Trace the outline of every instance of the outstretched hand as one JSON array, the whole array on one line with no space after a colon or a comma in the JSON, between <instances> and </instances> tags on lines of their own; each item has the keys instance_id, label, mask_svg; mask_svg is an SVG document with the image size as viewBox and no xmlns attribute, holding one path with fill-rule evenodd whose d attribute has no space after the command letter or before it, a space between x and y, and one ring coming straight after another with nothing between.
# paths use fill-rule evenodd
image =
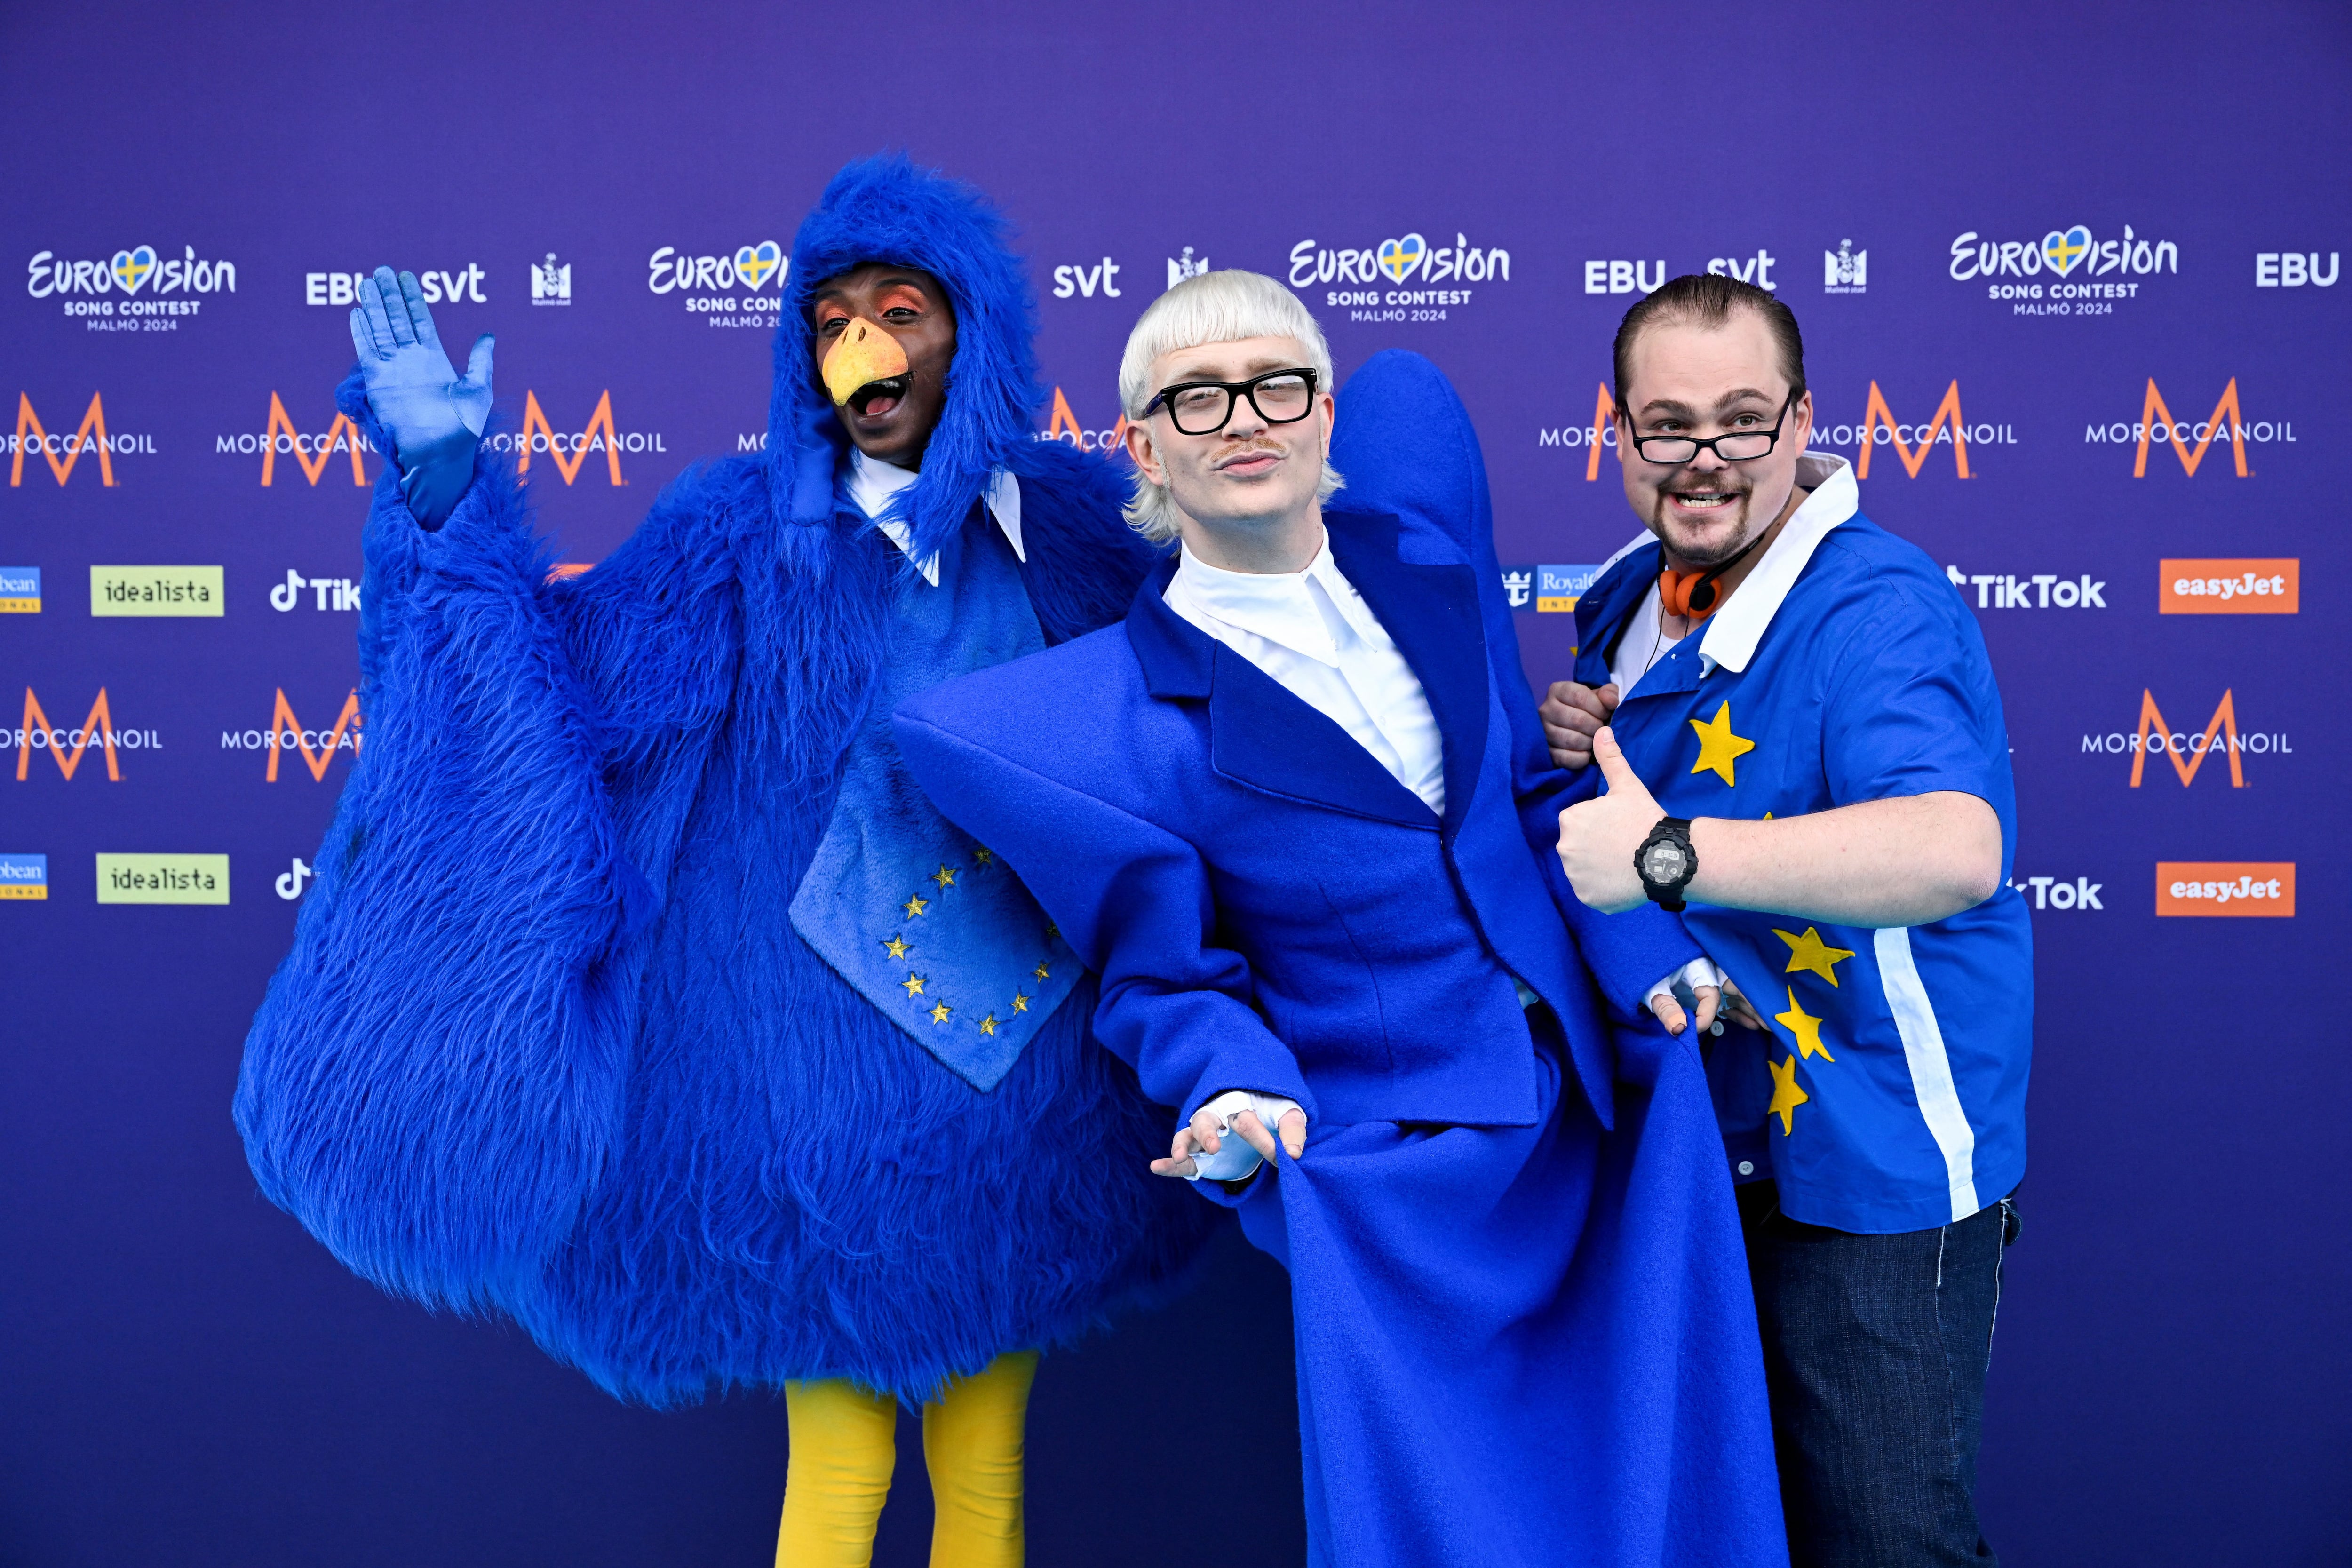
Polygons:
<instances>
[{"instance_id":1,"label":"outstretched hand","mask_svg":"<svg viewBox=\"0 0 2352 1568\"><path fill-rule=\"evenodd\" d=\"M361 304L351 312L352 331L370 407L393 440L404 491L417 520L430 529L446 517L471 479L473 449L487 424L491 404L493 338L486 333L475 343L465 377L456 376L415 275L383 267L360 285Z\"/></svg>"},{"instance_id":2,"label":"outstretched hand","mask_svg":"<svg viewBox=\"0 0 2352 1568\"><path fill-rule=\"evenodd\" d=\"M1568 807L1561 813L1558 855L1577 898L1594 910L1612 914L1641 906L1646 897L1633 862L1637 849L1664 813L1626 761L1610 727L1602 726L1593 738L1593 756L1602 771L1606 790L1601 796Z\"/></svg>"}]
</instances>

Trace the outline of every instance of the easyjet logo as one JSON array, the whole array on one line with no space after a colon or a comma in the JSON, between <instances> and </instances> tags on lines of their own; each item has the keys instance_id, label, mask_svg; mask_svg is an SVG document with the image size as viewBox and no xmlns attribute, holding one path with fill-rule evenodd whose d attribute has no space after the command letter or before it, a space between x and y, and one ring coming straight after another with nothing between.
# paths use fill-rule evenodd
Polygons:
<instances>
[{"instance_id":1,"label":"easyjet logo","mask_svg":"<svg viewBox=\"0 0 2352 1568\"><path fill-rule=\"evenodd\" d=\"M620 459L623 453L666 453L660 432L620 431L616 426L609 389L601 394L583 427L577 434L557 431L533 392L527 390L523 418L520 431L495 433L485 441L491 449L516 452L518 473L529 473L534 456L549 456L567 488L573 484L592 456L603 455L611 486L625 486Z\"/></svg>"},{"instance_id":2,"label":"easyjet logo","mask_svg":"<svg viewBox=\"0 0 2352 1568\"><path fill-rule=\"evenodd\" d=\"M2235 377L2231 377L2207 418L2193 421L2176 418L2153 377L2147 383L2138 422L2086 426L2086 444L2137 444L2133 477L2146 478L2153 442L2161 441L2169 446L2186 475L2194 477L2217 440L2228 440L2235 477L2251 478L2246 448L2250 444L2295 443L2291 421L2263 420L2249 421L2245 418Z\"/></svg>"},{"instance_id":3,"label":"easyjet logo","mask_svg":"<svg viewBox=\"0 0 2352 1568\"><path fill-rule=\"evenodd\" d=\"M29 780L34 753L47 751L65 780L71 781L93 746L102 754L108 779L114 783L122 780L119 754L123 750L161 749L157 731L117 729L106 689L101 686L81 723L71 728L53 723L33 688L26 688L21 726L13 730L0 730L0 749L14 748L17 752L14 775L20 784Z\"/></svg>"},{"instance_id":4,"label":"easyjet logo","mask_svg":"<svg viewBox=\"0 0 2352 1568\"><path fill-rule=\"evenodd\" d=\"M2293 754L2284 732L2239 731L2232 691L2226 689L2202 731L2173 730L2150 690L2145 688L2136 732L2084 735L2083 752L2127 753L2132 757L2129 787L2141 788L2149 755L2166 757L2183 788L2190 786L2208 760L2218 753L2225 757L2231 788L2244 788L2243 757L2247 754Z\"/></svg>"},{"instance_id":5,"label":"easyjet logo","mask_svg":"<svg viewBox=\"0 0 2352 1568\"><path fill-rule=\"evenodd\" d=\"M265 751L268 757L264 782L278 783L281 755L298 752L314 781L322 782L339 752L358 755L362 743L362 719L355 688L347 695L330 729L305 729L282 688L278 688L269 730L223 731L220 742L224 750Z\"/></svg>"},{"instance_id":6,"label":"easyjet logo","mask_svg":"<svg viewBox=\"0 0 2352 1568\"><path fill-rule=\"evenodd\" d=\"M123 452L152 456L155 449L152 436L109 434L101 395L95 391L73 434L48 432L26 394L20 392L16 420L7 446L11 456L9 486L21 487L27 454L38 454L47 463L58 486L66 484L84 455L94 455L101 486L110 488L116 484L111 458Z\"/></svg>"},{"instance_id":7,"label":"easyjet logo","mask_svg":"<svg viewBox=\"0 0 2352 1568\"><path fill-rule=\"evenodd\" d=\"M2299 560L2288 558L2166 559L2159 562L2159 611L2163 614L2295 614L2299 612Z\"/></svg>"},{"instance_id":8,"label":"easyjet logo","mask_svg":"<svg viewBox=\"0 0 2352 1568\"><path fill-rule=\"evenodd\" d=\"M307 435L296 426L277 391L271 391L268 418L263 433L244 432L215 437L216 454L261 455L260 485L273 487L278 456L290 454L309 485L315 488L336 456L347 456L352 484L362 487L368 482L362 454L374 452L373 445L352 418L339 411L322 433Z\"/></svg>"},{"instance_id":9,"label":"easyjet logo","mask_svg":"<svg viewBox=\"0 0 2352 1568\"><path fill-rule=\"evenodd\" d=\"M2156 868L2156 914L2159 916L2200 916L2291 918L2294 913L2294 863L2158 862Z\"/></svg>"}]
</instances>

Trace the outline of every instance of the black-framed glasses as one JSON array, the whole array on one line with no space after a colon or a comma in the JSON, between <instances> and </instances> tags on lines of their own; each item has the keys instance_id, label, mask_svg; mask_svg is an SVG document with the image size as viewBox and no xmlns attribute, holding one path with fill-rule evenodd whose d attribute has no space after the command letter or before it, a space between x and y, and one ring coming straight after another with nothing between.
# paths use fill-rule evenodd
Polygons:
<instances>
[{"instance_id":1,"label":"black-framed glasses","mask_svg":"<svg viewBox=\"0 0 2352 1568\"><path fill-rule=\"evenodd\" d=\"M1727 462L1752 460L1769 454L1775 447L1796 395L1793 389L1779 410L1774 426L1769 430L1735 431L1708 439L1675 436L1633 437L1632 445L1644 460L1664 466L1679 466L1692 461L1702 447L1713 451L1719 459Z\"/></svg>"},{"instance_id":2,"label":"black-framed glasses","mask_svg":"<svg viewBox=\"0 0 2352 1568\"><path fill-rule=\"evenodd\" d=\"M1199 381L1178 384L1163 388L1145 408L1144 418L1165 405L1178 432L1201 437L1221 432L1230 421L1237 398L1245 397L1262 418L1270 425L1286 424L1304 418L1313 408L1318 373L1310 369L1282 369L1240 382Z\"/></svg>"}]
</instances>

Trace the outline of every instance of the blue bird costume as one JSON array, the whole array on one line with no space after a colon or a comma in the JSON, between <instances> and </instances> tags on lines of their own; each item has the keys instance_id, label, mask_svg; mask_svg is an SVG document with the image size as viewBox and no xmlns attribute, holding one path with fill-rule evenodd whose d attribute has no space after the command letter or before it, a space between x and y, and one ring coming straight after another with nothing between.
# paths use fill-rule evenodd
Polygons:
<instances>
[{"instance_id":1,"label":"blue bird costume","mask_svg":"<svg viewBox=\"0 0 2352 1568\"><path fill-rule=\"evenodd\" d=\"M668 1405L720 1387L839 1378L911 1401L928 1398L1010 1352L1063 1344L1175 1282L1206 1234L1206 1208L1144 1168L1169 1120L1087 1031L1095 993L1016 885L976 891L991 866L913 792L884 722L892 703L940 678L1116 622L1150 560L1119 519L1124 483L1099 460L1034 437L1033 300L999 218L972 190L893 157L842 170L795 237L782 307L766 451L693 467L666 489L635 535L590 573L553 582L510 459L478 451L473 484L437 532L418 528L388 467L368 521L361 662L369 740L317 858L319 877L248 1038L235 1113L262 1190L366 1279L429 1305L508 1312L544 1348L621 1397ZM923 268L946 286L958 330L944 411L900 508L917 558L944 556L957 596L937 595L840 489L849 447L813 367L808 306L817 283L869 260ZM936 1040L817 950L890 939L871 892L953 869L964 879L925 913L961 919L940 960L970 994ZM1000 470L1019 482L1025 563L987 527L982 494ZM1013 1007L1024 973L1058 965L1057 987ZM978 1024L992 1010L1029 1029L1016 1051ZM338 399L355 418L371 417L356 373Z\"/></svg>"}]
</instances>

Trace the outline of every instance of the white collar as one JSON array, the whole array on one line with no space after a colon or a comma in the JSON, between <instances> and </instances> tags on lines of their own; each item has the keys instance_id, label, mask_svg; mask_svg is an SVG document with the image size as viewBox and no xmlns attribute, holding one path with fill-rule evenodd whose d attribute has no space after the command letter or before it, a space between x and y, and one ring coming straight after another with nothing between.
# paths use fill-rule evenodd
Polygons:
<instances>
[{"instance_id":1,"label":"white collar","mask_svg":"<svg viewBox=\"0 0 2352 1568\"><path fill-rule=\"evenodd\" d=\"M1283 574L1242 573L1213 566L1181 545L1179 566L1165 594L1236 629L1247 631L1328 666L1338 667L1339 650L1330 627L1318 609L1310 583L1357 637L1373 642L1379 624L1332 558L1327 531L1311 563L1297 572Z\"/></svg>"},{"instance_id":2,"label":"white collar","mask_svg":"<svg viewBox=\"0 0 2352 1568\"><path fill-rule=\"evenodd\" d=\"M1858 489L1850 465L1841 457L1809 453L1797 460L1797 484L1811 491L1725 606L1708 620L1699 650L1704 670L1720 666L1743 673L1775 614L1822 538L1858 511ZM1657 541L1646 529L1611 556L1595 573L1596 579L1635 550Z\"/></svg>"},{"instance_id":3,"label":"white collar","mask_svg":"<svg viewBox=\"0 0 2352 1568\"><path fill-rule=\"evenodd\" d=\"M891 542L911 559L911 525L903 519L885 515L900 494L914 485L919 477L917 472L867 457L862 450L852 447L848 489L852 500ZM1018 559L1025 563L1018 479L1002 467L992 469L984 494L988 508ZM937 555L917 565L929 584L937 587L940 578Z\"/></svg>"},{"instance_id":4,"label":"white collar","mask_svg":"<svg viewBox=\"0 0 2352 1568\"><path fill-rule=\"evenodd\" d=\"M1858 488L1847 460L1835 456L1806 454L1796 464L1796 483L1811 490L1724 607L1710 617L1699 650L1703 672L1717 665L1742 673L1753 657L1759 641L1822 538L1858 512Z\"/></svg>"}]
</instances>

